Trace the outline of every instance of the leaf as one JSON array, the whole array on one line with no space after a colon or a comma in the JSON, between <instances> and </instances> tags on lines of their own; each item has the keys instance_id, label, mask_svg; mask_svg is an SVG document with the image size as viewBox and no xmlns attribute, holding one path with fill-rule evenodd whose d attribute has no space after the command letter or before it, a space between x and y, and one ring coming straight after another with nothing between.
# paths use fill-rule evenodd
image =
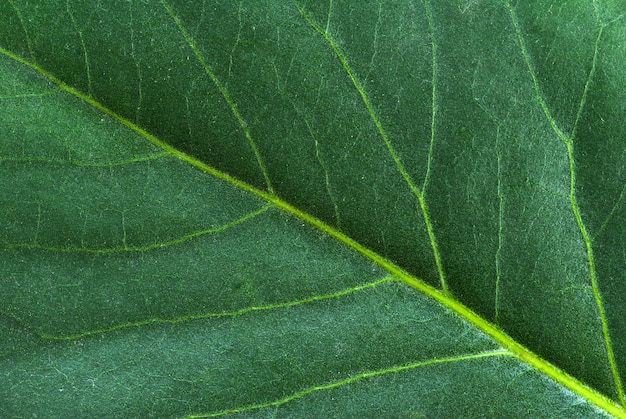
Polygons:
<instances>
[{"instance_id":1,"label":"leaf","mask_svg":"<svg viewBox=\"0 0 626 419\"><path fill-rule=\"evenodd\" d=\"M211 416L278 417L626 417L623 383L626 379L626 210L626 151L625 2L523 2L472 0L449 2L216 2L29 2L10 0L0 4L0 163L1 213L0 412L3 417L207 417Z\"/></svg>"}]
</instances>

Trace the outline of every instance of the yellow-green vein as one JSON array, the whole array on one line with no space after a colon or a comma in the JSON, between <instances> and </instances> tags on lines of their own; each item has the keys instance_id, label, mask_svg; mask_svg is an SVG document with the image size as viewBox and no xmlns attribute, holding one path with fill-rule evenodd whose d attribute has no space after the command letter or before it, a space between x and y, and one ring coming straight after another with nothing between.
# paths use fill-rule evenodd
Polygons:
<instances>
[{"instance_id":1,"label":"yellow-green vein","mask_svg":"<svg viewBox=\"0 0 626 419\"><path fill-rule=\"evenodd\" d=\"M330 181L329 173L328 169L321 156L319 146L319 142L313 135L312 130L307 120L306 123L312 136L314 140L316 157L324 173L326 190L329 196L331 202L334 208L335 224L337 228L341 228L341 221L339 215L339 207L331 188Z\"/></svg>"},{"instance_id":2,"label":"yellow-green vein","mask_svg":"<svg viewBox=\"0 0 626 419\"><path fill-rule=\"evenodd\" d=\"M143 326L153 324L175 324L185 322L224 317L235 317L255 312L279 309L293 307L311 303L343 297L356 292L365 290L395 280L393 276L386 276L382 278L371 282L345 289L332 293L313 296L297 300L282 302L260 306L250 306L237 310L221 312L196 314L173 318L152 318L139 321L119 324L106 328L96 329L69 335L53 335L38 332L29 327L25 326L25 322L11 316L11 318L24 327L37 335L40 339L49 340L76 340L90 336L113 332L124 329Z\"/></svg>"},{"instance_id":3,"label":"yellow-green vein","mask_svg":"<svg viewBox=\"0 0 626 419\"><path fill-rule=\"evenodd\" d=\"M123 246L118 247L104 248L70 247L61 247L47 246L36 243L17 243L5 242L5 245L10 248L19 248L36 249L49 251L69 253L85 253L104 254L122 252L144 252L171 246L182 243L197 237L209 234L218 233L243 223L261 214L270 208L273 205L267 204L260 208L235 220L218 227L198 231L167 241L141 246L127 246L125 240L125 230L124 235ZM122 217L125 215L122 211ZM123 228L125 223L122 223Z\"/></svg>"},{"instance_id":4,"label":"yellow-green vein","mask_svg":"<svg viewBox=\"0 0 626 419\"><path fill-rule=\"evenodd\" d=\"M205 60L196 46L194 41L187 32L180 20L166 0L161 0L162 4L175 23L178 29L200 63L206 73L221 93L239 124L254 154L265 181L268 192L273 193L273 188L266 168L257 146L252 137L247 124L239 112L234 102L226 89L221 83Z\"/></svg>"},{"instance_id":5,"label":"yellow-green vein","mask_svg":"<svg viewBox=\"0 0 626 419\"><path fill-rule=\"evenodd\" d=\"M342 66L361 97L364 104L371 118L386 146L395 164L397 169L417 199L419 204L437 268L441 287L444 293L448 294L449 292L445 275L434 232L430 219L424 194L416 187L413 181L404 167L399 157L387 135L363 88L352 70L343 54L339 49L337 45L327 32L311 19L301 6L294 0L294 3L303 17L317 32L321 34L337 56Z\"/></svg>"},{"instance_id":6,"label":"yellow-green vein","mask_svg":"<svg viewBox=\"0 0 626 419\"><path fill-rule=\"evenodd\" d=\"M626 398L616 362L610 336L608 322L603 305L597 280L592 244L593 240L588 233L581 217L575 194L575 169L573 151L573 143L580 118L581 118L589 88L594 76L598 57L599 46L604 27L600 23L599 11L595 1L593 2L596 19L599 25L599 28L594 47L594 53L592 61L592 65L588 75L580 102L573 129L570 135L570 140L567 144L567 148L570 171L570 185L569 198L575 218L584 241L586 247L592 290L601 322L602 332L608 359L618 397L622 405L626 407Z\"/></svg>"},{"instance_id":7,"label":"yellow-green vein","mask_svg":"<svg viewBox=\"0 0 626 419\"><path fill-rule=\"evenodd\" d=\"M326 190L330 200L334 208L335 222L335 226L340 229L341 223L339 215L339 207L331 188L329 171L327 166L322 158L317 137L309 120L305 114L300 110L295 101L292 98L285 96L291 103L294 109L304 122L312 139L313 139L315 147L315 155L324 173Z\"/></svg>"},{"instance_id":8,"label":"yellow-green vein","mask_svg":"<svg viewBox=\"0 0 626 419\"><path fill-rule=\"evenodd\" d=\"M496 126L496 137L494 151L496 156L497 178L498 215L498 246L495 255L495 266L496 278L495 287L494 322L498 325L499 317L499 308L501 276L500 261L503 243L504 198L502 182L502 160L500 146L500 124L495 116L476 96L474 89L474 84L472 84L472 92L476 103L483 110Z\"/></svg>"},{"instance_id":9,"label":"yellow-green vein","mask_svg":"<svg viewBox=\"0 0 626 419\"><path fill-rule=\"evenodd\" d=\"M426 367L439 364L454 363L491 357L513 356L511 353L505 350L494 350L489 351L443 358L436 358L404 365L396 366L378 370L368 371L340 380L312 387L275 401L228 409L217 412L202 414L192 414L185 417L185 419L194 419L216 417L252 411L270 407L278 407L287 403L312 394L321 391L331 390L338 387L348 385L366 379L389 374L398 373L409 370Z\"/></svg>"},{"instance_id":10,"label":"yellow-green vein","mask_svg":"<svg viewBox=\"0 0 626 419\"><path fill-rule=\"evenodd\" d=\"M597 280L592 242L581 217L575 194L575 185L576 181L575 174L575 169L572 142L567 142L567 151L570 170L570 191L569 198L574 216L586 248L588 266L592 291L600 320L607 358L612 375L616 392L622 406L626 407L626 400L623 387L616 362L610 336L608 322L604 308Z\"/></svg>"},{"instance_id":11,"label":"yellow-green vein","mask_svg":"<svg viewBox=\"0 0 626 419\"><path fill-rule=\"evenodd\" d=\"M604 395L590 388L578 380L542 358L510 337L496 326L483 318L448 294L411 275L395 264L357 242L345 234L316 218L284 201L275 195L259 189L214 168L186 154L164 142L135 124L117 114L94 99L67 85L39 66L1 47L0 53L32 69L47 78L61 89L87 103L137 134L188 164L235 187L252 194L274 205L292 216L301 220L343 244L356 253L370 260L400 280L453 312L500 344L504 348L511 352L518 358L579 396L614 416L626 419L626 410Z\"/></svg>"},{"instance_id":12,"label":"yellow-green vein","mask_svg":"<svg viewBox=\"0 0 626 419\"><path fill-rule=\"evenodd\" d=\"M576 132L580 119L582 115L588 92L596 69L598 56L599 46L602 35L604 28L603 26L600 26L595 42L594 49L594 53L592 61L592 65L590 70L584 87L582 96L579 105L573 128L569 138L571 142L575 137ZM594 9L596 17L598 24L600 24L599 12L597 6L594 1Z\"/></svg>"},{"instance_id":13,"label":"yellow-green vein","mask_svg":"<svg viewBox=\"0 0 626 419\"><path fill-rule=\"evenodd\" d=\"M595 233L591 239L593 241L603 232L615 214L617 210L622 204L626 195L626 183L622 189L620 195L612 207L611 211L609 213L605 218L601 225Z\"/></svg>"},{"instance_id":14,"label":"yellow-green vein","mask_svg":"<svg viewBox=\"0 0 626 419\"><path fill-rule=\"evenodd\" d=\"M581 234L586 250L591 287L600 320L607 359L612 375L616 393L621 404L626 408L626 399L615 359L610 336L608 323L598 285L594 259L592 242L581 216L575 193L576 184L575 165L573 151L573 138L567 138L557 125L540 93L539 84L528 53L515 12L508 0L505 4L508 10L515 29L521 52L526 63L533 82L536 98L553 130L557 136L565 145L568 158L570 183L568 198L570 202L575 221ZM585 101L586 96L595 68L600 39L602 32L601 26L595 41L595 48L592 67L586 81L575 124L572 131L573 136Z\"/></svg>"},{"instance_id":15,"label":"yellow-green vein","mask_svg":"<svg viewBox=\"0 0 626 419\"><path fill-rule=\"evenodd\" d=\"M532 79L535 97L545 115L548 122L559 139L564 142L568 142L568 140L563 132L559 128L551 114L541 94L537 77L532 64L530 56L527 51L521 30L514 11L508 0L506 0L504 3L510 15L516 34L523 58L526 64Z\"/></svg>"}]
</instances>

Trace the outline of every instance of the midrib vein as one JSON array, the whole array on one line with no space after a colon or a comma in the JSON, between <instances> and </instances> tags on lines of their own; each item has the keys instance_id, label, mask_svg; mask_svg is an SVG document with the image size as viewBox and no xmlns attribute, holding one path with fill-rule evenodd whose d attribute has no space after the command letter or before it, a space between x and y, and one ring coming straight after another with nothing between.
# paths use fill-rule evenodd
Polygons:
<instances>
[{"instance_id":1,"label":"midrib vein","mask_svg":"<svg viewBox=\"0 0 626 419\"><path fill-rule=\"evenodd\" d=\"M589 387L536 354L516 341L496 326L484 319L450 295L432 286L405 271L382 256L362 245L347 235L320 220L288 203L274 194L259 189L190 156L159 139L134 123L123 117L89 96L66 84L39 66L1 47L0 53L39 73L61 89L88 104L170 154L192 166L243 191L250 193L274 205L290 215L299 219L338 241L362 256L372 261L401 281L447 308L490 337L520 360L601 409L616 417L626 418L626 410L604 395Z\"/></svg>"}]
</instances>

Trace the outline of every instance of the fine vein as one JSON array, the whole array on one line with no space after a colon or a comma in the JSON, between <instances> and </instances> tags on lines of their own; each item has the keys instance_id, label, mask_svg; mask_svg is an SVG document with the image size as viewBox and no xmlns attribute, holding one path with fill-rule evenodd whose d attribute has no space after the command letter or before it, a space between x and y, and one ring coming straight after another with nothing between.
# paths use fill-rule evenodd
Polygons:
<instances>
[{"instance_id":1,"label":"fine vein","mask_svg":"<svg viewBox=\"0 0 626 419\"><path fill-rule=\"evenodd\" d=\"M251 306L236 310L220 312L195 314L174 318L151 318L139 321L119 324L110 327L85 331L80 333L68 335L54 335L39 333L28 326L22 321L12 316L9 316L24 328L36 334L40 339L49 340L54 340L71 341L84 338L90 336L99 335L133 327L139 327L151 324L174 324L207 319L211 318L230 317L236 317L255 312L293 307L314 302L344 297L350 294L378 286L396 280L391 276L385 276L385 277L363 284L327 294L317 295L301 299L281 302L260 306Z\"/></svg>"},{"instance_id":2,"label":"fine vein","mask_svg":"<svg viewBox=\"0 0 626 419\"><path fill-rule=\"evenodd\" d=\"M449 294L448 287L432 224L431 224L426 202L424 195L416 186L405 169L396 151L388 137L363 88L350 67L345 57L337 45L327 32L311 19L308 15L298 3L294 1L300 13L303 17L317 32L321 34L337 56L345 71L360 95L365 106L368 112L387 148L395 164L397 169L402 176L412 192L418 200L433 253L440 281L441 288L445 294Z\"/></svg>"},{"instance_id":3,"label":"fine vein","mask_svg":"<svg viewBox=\"0 0 626 419\"><path fill-rule=\"evenodd\" d=\"M516 32L522 55L525 61L532 79L537 101L542 109L550 125L560 140L565 144L569 167L570 182L568 198L571 206L573 215L585 246L591 286L600 321L607 359L618 398L622 406L626 407L626 398L615 358L609 331L609 327L600 292L597 277L593 252L593 240L589 234L582 218L576 196L576 176L573 145L573 139L579 119L582 113L588 90L595 70L600 39L604 28L601 24L596 38L595 47L591 70L588 75L580 102L574 126L571 133L572 137L566 137L552 117L545 101L541 95L538 80L532 65L530 56L527 51L522 33L514 10L508 0L505 4L508 10ZM597 7L594 2L596 19L600 24Z\"/></svg>"},{"instance_id":4,"label":"fine vein","mask_svg":"<svg viewBox=\"0 0 626 419\"><path fill-rule=\"evenodd\" d=\"M597 277L595 266L595 259L593 253L593 241L588 232L580 214L579 207L576 199L575 188L576 183L573 150L572 142L567 142L567 151L570 170L570 191L569 198L574 216L586 248L588 266L593 296L595 300L601 324L603 338L608 361L612 374L616 391L621 404L626 408L626 400L618 369L615 358L609 331L609 327L600 292Z\"/></svg>"},{"instance_id":5,"label":"fine vein","mask_svg":"<svg viewBox=\"0 0 626 419\"><path fill-rule=\"evenodd\" d=\"M419 368L423 368L434 365L449 363L455 363L484 358L512 356L511 352L500 349L497 350L466 354L443 358L435 358L403 365L391 367L383 369L364 372L350 377L325 384L315 386L296 393L275 401L228 409L213 413L199 414L192 414L185 417L185 419L194 419L216 417L229 415L257 410L270 407L278 407L287 403L320 391L330 390L342 386L349 385L358 381L379 376L396 373Z\"/></svg>"},{"instance_id":6,"label":"fine vein","mask_svg":"<svg viewBox=\"0 0 626 419\"><path fill-rule=\"evenodd\" d=\"M78 25L78 23L75 18L71 9L70 6L69 0L66 0L66 10L79 37L80 43L83 51L83 55L88 85L88 93L91 97L93 95L92 88L92 80L90 64L89 58L83 34L83 32Z\"/></svg>"},{"instance_id":7,"label":"fine vein","mask_svg":"<svg viewBox=\"0 0 626 419\"><path fill-rule=\"evenodd\" d=\"M24 33L29 53L30 59L34 62L36 62L36 59L32 45L32 42L20 9L15 6L13 0L8 0L8 2L11 6L19 20L22 29Z\"/></svg>"},{"instance_id":8,"label":"fine vein","mask_svg":"<svg viewBox=\"0 0 626 419\"><path fill-rule=\"evenodd\" d=\"M273 188L270 181L269 175L257 146L252 137L247 124L239 112L234 102L225 88L217 78L210 67L203 58L190 35L187 32L180 20L166 0L161 0L163 5L173 20L187 43L209 77L216 86L224 98L242 129L254 154L265 181L268 192L273 193Z\"/></svg>"},{"instance_id":9,"label":"fine vein","mask_svg":"<svg viewBox=\"0 0 626 419\"><path fill-rule=\"evenodd\" d=\"M494 303L494 321L497 325L499 321L500 292L501 278L500 262L503 243L503 229L505 205L505 200L502 182L502 159L500 145L500 124L493 113L478 99L474 92L474 99L480 108L483 110L496 126L496 137L494 150L496 156L497 178L498 215L498 246L495 255L495 267L496 275ZM472 90L475 88L472 85Z\"/></svg>"},{"instance_id":10,"label":"fine vein","mask_svg":"<svg viewBox=\"0 0 626 419\"><path fill-rule=\"evenodd\" d=\"M426 195L426 188L429 180L431 168L434 143L435 139L435 134L437 110L437 51L435 39L433 21L428 0L424 0L426 15L428 22L431 41L431 68L432 75L431 84L432 88L431 95L431 128L431 135L428 153L426 173L424 178L424 182L422 188L422 194Z\"/></svg>"},{"instance_id":11,"label":"fine vein","mask_svg":"<svg viewBox=\"0 0 626 419\"><path fill-rule=\"evenodd\" d=\"M565 135L558 126L541 94L538 80L531 61L531 58L526 48L522 33L514 11L508 0L506 0L505 5L509 12L516 34L520 47L523 58L529 70L530 75L532 79L536 99L545 115L548 122L559 139L564 142L568 141Z\"/></svg>"},{"instance_id":12,"label":"fine vein","mask_svg":"<svg viewBox=\"0 0 626 419\"><path fill-rule=\"evenodd\" d=\"M263 213L269 209L272 205L266 204L260 208L237 219L218 227L198 231L167 241L141 246L129 246L126 242L126 237L124 213L122 211L123 242L121 247L101 248L77 247L60 247L48 246L37 243L16 243L6 242L5 245L10 248L20 248L37 249L58 252L63 252L104 254L122 252L144 252L171 246L179 244L203 235L218 233L243 223Z\"/></svg>"}]
</instances>

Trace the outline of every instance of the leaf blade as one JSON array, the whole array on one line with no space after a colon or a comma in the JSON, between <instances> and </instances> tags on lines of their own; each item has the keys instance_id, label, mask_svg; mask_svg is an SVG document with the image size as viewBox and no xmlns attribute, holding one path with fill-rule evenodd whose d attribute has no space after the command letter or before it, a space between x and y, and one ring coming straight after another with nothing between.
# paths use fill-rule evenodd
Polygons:
<instances>
[{"instance_id":1,"label":"leaf blade","mask_svg":"<svg viewBox=\"0 0 626 419\"><path fill-rule=\"evenodd\" d=\"M286 194L287 189L282 184L278 195L270 194L261 189L263 182L249 184L234 177L219 168L213 168L197 157L193 157L175 146L170 145L158 139L158 136L151 133L117 113L93 98L83 94L45 72L41 67L22 59L9 50L3 49L3 52L6 56L11 56L12 59L31 66L34 69L45 75L60 87L60 90L79 98L83 101L96 108L98 111L112 117L116 123L133 131L142 139L146 139L167 152L164 154L156 149L151 150L148 154L139 154L139 157L118 161L121 162L121 167L136 161L138 164L144 164L145 162L150 162L149 166L150 170L154 170L154 167L150 167L158 164L156 162L160 162L165 156L174 156L176 161L183 162L184 165L189 165L198 168L202 171L227 182L228 184L235 187L235 189L243 190L245 193L250 193L265 201L271 203L276 207L280 208L284 211L298 217L306 222L307 225L314 226L324 233L324 236L331 236L337 239L354 252L357 256L365 256L385 268L386 271L392 272L417 288L423 293L436 299L440 304L441 308L449 307L458 314L460 313L467 320L475 326L494 337L501 344L503 342L506 347L514 348L517 343L505 335L498 329L488 322L489 316L486 316L483 318L479 316L460 304L453 298L447 295L429 285L428 282L417 280L414 273L408 274L407 271L410 270L411 264L402 264L405 265L407 270L404 270L390 260L388 254L397 256L393 251L387 254L386 252L380 252L380 247L375 247L378 253L370 250L367 245L371 240L362 240L362 236L359 236L359 230L357 229L355 231L355 224L353 220L346 224L342 222L342 230L337 229L330 221L328 223L320 220L324 220L326 218L323 212L319 214L314 211L310 211L311 207L306 207L315 201L310 201L308 204L302 205L302 197L298 197L297 194L292 195ZM312 161L316 161L316 164L323 168L323 170L326 173L326 181L322 182L324 193L330 195L331 197L330 201L334 202L335 209L332 212L335 213L329 218L337 222L346 220L346 208L350 208L345 206L345 195L343 195L343 189L340 188L338 190L335 185L336 182L336 169L332 167L336 164L334 159L328 159L329 153L328 143L327 139L323 137L318 137L318 139L315 139L315 147L313 153L310 156L313 157ZM603 406L606 409L613 412L614 415L620 415L622 413L620 409L615 407L615 405L602 396L588 388L568 376L558 374L563 374L553 366L547 364L542 359L534 355L523 348L516 352L518 357L528 362L540 371L549 376L551 375L557 377L557 381L561 380L561 384L565 382L566 387L577 388L576 390L579 394L584 394L586 399L595 403L604 403ZM36 222L32 224L37 225L37 228L33 231L27 229L25 230L15 230L13 234L22 235L22 241L28 245L19 250L14 245L5 246L5 252L16 252L16 253L5 253L14 255L10 257L16 257L19 254L22 257L31 252L31 258L35 250L44 250L40 248L36 249L38 243L40 227L43 225L45 227L42 231L47 231L49 238L52 238L51 232L53 231L51 228L49 223L39 223L42 220L46 221L46 208L38 201L39 197L26 203L32 207L38 215L33 218L24 218L28 220L35 220ZM129 251L136 248L143 255L145 251L152 250L147 247L145 243L141 246L128 245L127 240L132 239L133 235L132 234L127 234L127 227L132 224L127 225L129 218L125 218L125 214L134 214L128 209L120 211L121 221L113 221L111 217L108 222L109 225L115 226L116 223L122 224L112 229L112 236L108 239L122 243L121 247L110 247L110 245L105 246L105 249L113 250L111 253L116 253L114 250L116 249ZM474 77L474 81L477 81L477 83L471 83L472 90L474 94L472 94L475 104L478 103L482 113L488 115L488 122L493 126L495 125L497 128L495 132L496 134L496 139L504 140L504 134L511 131L508 125L508 120L505 125L505 119L504 120L502 114L487 101L483 102L477 99L476 99L476 92L479 92L482 81ZM60 147L56 146L61 154L58 154L59 157L54 157L32 154L25 157L10 157L13 160L13 163L19 163L21 158L21 163L31 163L32 164L47 163L53 162L54 158L58 164L67 150L67 143L65 145L65 150L62 144ZM504 167L505 157L510 158L506 153L509 153L509 151L504 151L504 148L500 149L499 153L501 153L500 157L498 157L498 194L503 196L507 193L510 194L510 189L508 190L506 188L510 188L510 182L515 177L506 178L501 176L501 174L504 173ZM72 150L69 154L70 158L66 160L78 162L81 164L87 163L89 166L93 167L104 164L105 167L113 168L116 163L114 163L113 155L108 153L108 151L103 154L109 161L106 161L104 163L96 160L89 161L95 157L90 156L85 160L75 159L71 154L79 151L69 148L69 150ZM291 105L299 116L307 122L309 135L315 138L316 128L314 128L319 125L312 119L312 113L310 113L310 109L305 111L303 109L307 109L306 107L299 109L297 104L291 100ZM433 173L433 179L435 182L440 182L442 179L450 180L454 178L449 176L441 176L441 169L436 157L438 153L432 154L433 150L431 141L430 146L425 147L431 151L428 151L428 168L430 168L431 155L436 158L433 161L436 169ZM250 207L247 213L245 210L240 216L245 217L241 219L248 219L246 214L253 214L253 208L257 208L254 210L259 211L256 216L250 218L253 224L258 227L257 223L261 218L259 218L258 215L264 214L269 211L269 207L263 207L258 201ZM276 157L272 157L269 162L265 171L262 170L265 174L264 176L266 180L271 176L273 178L281 173L278 170L277 161ZM173 241L171 239L169 242L162 237L158 237L157 243L170 244L163 247L175 246L184 242L183 241L194 241L197 236L190 233L185 236L184 235L180 237L187 237L188 240L183 240L183 241L176 239ZM512 318L514 320L510 313L510 306L503 306L502 314L503 324L508 324L510 328ZM252 153L253 157L250 161L258 160L260 153L267 155L267 144L264 143L260 143L260 148L255 152ZM511 251L510 248L507 248L506 241L502 241L500 233L498 233L499 240L498 249L504 249L499 255L510 254ZM122 318L129 315L130 312L127 312L116 322L115 317L97 319L94 318L95 324L104 320L108 322L123 324ZM252 127L248 134L243 137L247 137L249 143L253 134L256 137L258 127L253 124L244 123L248 126ZM499 271L498 278L507 278L507 272L510 272L510 267L506 265L503 265L502 269L497 269ZM21 326L21 328L29 323L18 316L13 316L12 321ZM106 333L112 333L115 330L106 328L100 328L100 329L91 327L95 332L102 331ZM243 118L248 119L250 113L249 108L245 114L243 111L240 115L241 117L239 125L242 126L241 121L245 120ZM435 215L439 218L441 217L440 206L435 199ZM299 234L308 235L309 233L302 233L297 227L294 231L300 231L288 240L292 242L297 241L296 238ZM500 201L500 215L502 215L502 207L507 210L509 201ZM125 200L118 200L121 195L118 193L118 196L116 198L119 206L121 204L122 207L129 205ZM4 157L2 163L5 169L4 173L6 176L10 172L5 170L8 166L9 159L5 159ZM108 292L113 294L121 293L120 288L110 287ZM475 357L482 352L467 352L467 350L463 356ZM289 252L276 244L271 245L268 249L280 248L284 254ZM145 241L146 238L138 233L133 233L138 241ZM248 288L245 294L251 296L254 295L254 287ZM17 310L17 305L13 305L13 312L20 313L28 313L28 310L19 311ZM284 198L286 196L290 196L297 205L289 203ZM139 191L130 182L127 187L129 190ZM260 403L268 407L277 405L267 401ZM331 14L328 13L327 28L332 27L330 18ZM613 363L613 375L615 376L617 371L617 363ZM53 143L46 144L47 152L52 152L53 150L50 146ZM231 227L238 226L241 223L231 220ZM569 160L571 166L573 155L571 152L568 152ZM138 171L133 182L138 183L138 177L141 171ZM72 26L75 29L82 27L82 24L73 24ZM450 255L450 242L446 244L448 255ZM384 368L381 371L390 371L396 368L392 366L387 369ZM349 237L353 235L360 238L358 242ZM254 276L249 272L244 274L248 279ZM208 304L210 306L215 303L208 300L201 304ZM77 13L75 16L68 16L73 20L80 18ZM427 231L422 230L422 237L428 237ZM285 293L284 295L290 295L290 291L283 289L281 292ZM53 336L39 333L39 338ZM431 114L426 120L434 121L434 116ZM60 318L60 321L56 327L61 327L64 319ZM76 204L77 201L77 197L72 197L72 203ZM499 231L502 231L502 218L499 224ZM37 342L37 334L36 332L32 342ZM441 18L441 15L434 14L432 18ZM428 91L433 94L431 96L434 103L435 95L431 90ZM292 280L290 283L298 283L301 285L302 283L296 280ZM68 296L62 293L58 294L59 298ZM138 316L141 317L140 310L132 316ZM332 197L337 191L341 191L341 194L337 194L334 199ZM84 45L88 45L79 37L80 43ZM431 122L430 135L434 135L433 133L432 123ZM80 237L79 232L74 234L75 239ZM147 326L147 323L138 323L138 326ZM607 340L608 332L605 330L604 339ZM105 189L98 189L98 193L104 193ZM283 398L281 399L280 396L276 397L275 400L287 400ZM290 16L297 16L292 9ZM181 179L181 172L174 177ZM431 28L430 31L439 26L436 26L429 25ZM97 83L93 86L94 91L97 91ZM405 149L402 150L403 156L407 156ZM277 254L273 252L267 253L277 257ZM89 219L89 223L94 223L94 218ZM46 263L49 265L54 258L48 260ZM130 151L125 149L122 153L123 155ZM25 275L25 271L15 270L23 273L18 275ZM444 133L449 128L443 127L444 129L441 130ZM232 192L226 192L226 196L232 195ZM162 174L157 177L161 179L165 177ZM62 175L60 178L67 182L67 178L64 178ZM511 300L503 300L509 305ZM184 318L184 316L174 316L174 318ZM234 206L239 207L242 205L240 202ZM384 207L376 206L378 211ZM132 113L137 119L139 114ZM74 108L74 105L71 106L72 109L80 109L80 107ZM370 109L370 118L374 108ZM435 226L441 230L441 224ZM16 340L19 347L22 343L19 343L19 339ZM253 168L255 166L253 163L248 167ZM424 212L422 207L422 214L428 214L428 212ZM215 232L221 231L218 226ZM157 172L144 172L144 176L146 173L157 173ZM146 215L142 215L146 220L148 217ZM591 241L589 240L587 243L590 247ZM239 272L245 272L238 267ZM451 348L455 346L454 344L449 344ZM279 357L277 355L272 355L276 359ZM122 141L134 142L127 139ZM313 291L313 295L320 291ZM150 351L144 353L149 355L151 352ZM446 260L450 263L450 258L449 257ZM324 255L324 260L326 260L327 255ZM453 275L458 281L458 276ZM355 330L358 330L362 326L357 327ZM21 202L16 198L15 202ZM208 231L208 230L196 230L196 231ZM344 231L352 233L348 235ZM25 236L28 240L23 241ZM392 183L394 187L398 184ZM269 267L265 266L264 269L266 270ZM533 364L533 362L538 362L539 364ZM544 367L539 367L538 365L544 365ZM246 176L242 176L243 179L246 179ZM505 180L500 184L501 179ZM430 196L431 202L434 199ZM311 216L309 213L314 214L315 216ZM229 225L228 222L222 225ZM297 298L292 301L299 301ZM608 321L605 329L608 328ZM536 190L531 191L536 194ZM310 239L305 242L310 243ZM82 245L82 241L80 240L78 241ZM398 243L403 243L401 239ZM428 245L424 246L428 250ZM201 252L200 248L196 252ZM459 283L454 286L459 287ZM375 368L370 368L373 372ZM14 216L13 212L9 215ZM597 291L596 296L600 295ZM263 136L261 138L268 140ZM550 154L555 156L559 154ZM216 196L221 195L218 192ZM103 288L106 294L106 288ZM283 303L274 303L279 305ZM45 387L50 387L50 385L46 385ZM436 147L434 150L439 151ZM275 213L272 211L269 212L273 214ZM85 319L92 315L86 316ZM89 38L85 38L89 42ZM376 112L380 112L379 108ZM265 184L270 185L266 181ZM305 190L308 194L309 190ZM502 206L502 202L506 203ZM242 256L242 260L246 258ZM88 290L88 288L84 288L84 290ZM11 294L15 296L19 294ZM378 307L382 307L379 303ZM546 369L546 371L542 370L542 368ZM92 68L97 68L93 65ZM330 194L331 191L333 191L333 194ZM616 201L619 204L619 199ZM374 201L379 203L379 200ZM31 244L28 244L29 239ZM497 261L500 258L496 257ZM15 277L15 272L12 277ZM506 286L503 290L506 291ZM456 293L460 288L456 288L457 289ZM535 81L535 88L537 85ZM92 88L88 89L90 92ZM361 90L365 92L364 88ZM241 116L241 115L248 115L248 116ZM406 144L402 145L404 148ZM31 260L38 260L35 258ZM230 263L232 265L232 258ZM22 296L18 298L25 298ZM317 388L314 386L310 388ZM288 221L287 224L291 225ZM358 288L360 285L355 286ZM188 310L191 306L187 307ZM478 69L481 67L475 67ZM386 120L386 123L390 122ZM500 166L502 162L502 168ZM258 164L256 170L258 170ZM415 169L416 166L411 169ZM283 180L288 178L282 178ZM167 198L169 201L171 198ZM221 225L218 222L217 225ZM435 262L433 265L437 265ZM254 304L253 307L257 307ZM545 348L542 349L545 352ZM96 358L93 355L92 358ZM304 363L304 360L300 364ZM407 365L411 365L409 362ZM359 368L355 368L358 371ZM299 394L297 392L293 394ZM234 220L238 219L235 217ZM539 347L542 348L541 344ZM175 171L171 173L176 173ZM609 221L611 217L608 218ZM284 264L285 262L280 262ZM364 268L359 268L367 270ZM367 375L368 373L363 373ZM23 19L20 19L23 22ZM442 74L445 74L445 71ZM155 132L158 132L158 129ZM307 150L310 150L310 147ZM319 219L316 216L321 218ZM19 330L19 327L16 330ZM380 9L378 11L380 13ZM508 223L508 219L506 221Z\"/></svg>"}]
</instances>

